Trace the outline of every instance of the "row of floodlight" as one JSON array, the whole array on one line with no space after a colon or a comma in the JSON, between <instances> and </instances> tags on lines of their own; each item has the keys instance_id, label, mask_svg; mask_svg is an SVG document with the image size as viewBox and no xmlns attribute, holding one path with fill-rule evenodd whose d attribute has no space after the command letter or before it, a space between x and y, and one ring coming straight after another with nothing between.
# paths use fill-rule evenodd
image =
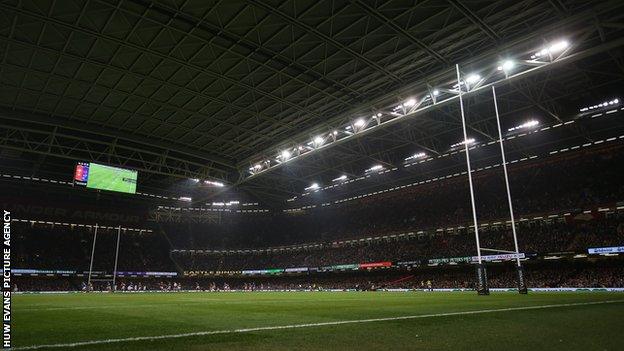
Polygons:
<instances>
[{"instance_id":1,"label":"row of floodlight","mask_svg":"<svg viewBox=\"0 0 624 351\"><path fill-rule=\"evenodd\" d=\"M528 129L537 127L539 125L539 121L535 120L529 120L529 121L514 127L508 129L509 132L522 129Z\"/></svg>"},{"instance_id":2,"label":"row of floodlight","mask_svg":"<svg viewBox=\"0 0 624 351\"><path fill-rule=\"evenodd\" d=\"M531 129L538 127L540 124L540 122L536 120L530 120L521 124L508 129L509 132L520 130ZM475 138L469 138L467 139L456 143L451 145L451 149L461 146L465 144L472 145L477 142ZM369 174L382 171L385 169L383 165L377 164L365 170L365 174ZM409 161L426 158L427 154L424 152L419 152L417 153L405 158L404 161ZM321 189L321 186L316 182L303 189L306 191L316 191ZM342 175L332 180L333 183L338 182L343 182L349 179L346 175Z\"/></svg>"},{"instance_id":3,"label":"row of floodlight","mask_svg":"<svg viewBox=\"0 0 624 351\"><path fill-rule=\"evenodd\" d=\"M224 183L216 181L204 180L202 183L206 185L210 185L218 187L224 187L225 185ZM199 183L200 181L200 179L196 178L191 178L190 180L194 183Z\"/></svg>"},{"instance_id":4,"label":"row of floodlight","mask_svg":"<svg viewBox=\"0 0 624 351\"><path fill-rule=\"evenodd\" d=\"M579 108L579 112L586 112L592 110L610 106L619 104L619 98L618 100L617 98L612 100L595 105L584 107L580 109Z\"/></svg>"},{"instance_id":5,"label":"row of floodlight","mask_svg":"<svg viewBox=\"0 0 624 351\"><path fill-rule=\"evenodd\" d=\"M540 50L532 55L531 56L531 60L536 60L542 57L546 56L550 57L554 54L557 54L562 52L568 48L569 46L569 42L565 40L562 40Z\"/></svg>"},{"instance_id":6,"label":"row of floodlight","mask_svg":"<svg viewBox=\"0 0 624 351\"><path fill-rule=\"evenodd\" d=\"M468 138L466 139L451 145L451 148L453 148L467 144L467 145L471 145L471 144L475 143L476 140L473 138Z\"/></svg>"},{"instance_id":7,"label":"row of floodlight","mask_svg":"<svg viewBox=\"0 0 624 351\"><path fill-rule=\"evenodd\" d=\"M333 201L333 204L349 201L382 193L414 186L455 177L462 175L466 175L467 171L453 173L445 176L437 177L391 188L377 191L344 199L337 200ZM585 147L589 147L599 145L605 142L613 142L617 140L624 140L624 135L620 135L619 137L612 137L591 142L580 145L558 149L549 152L549 155L572 151ZM528 161L538 158L537 154L530 156L508 161L508 164L511 164ZM471 170L473 172L478 172L502 166L501 162L496 164L483 167ZM314 204L295 209L285 209L284 212L291 212L295 210L299 210L318 207ZM321 206L328 206L332 205L331 201L323 204ZM573 123L573 120L562 124L558 124L558 126Z\"/></svg>"},{"instance_id":8,"label":"row of floodlight","mask_svg":"<svg viewBox=\"0 0 624 351\"><path fill-rule=\"evenodd\" d=\"M366 175L367 174L375 172L380 172L386 169L382 166L384 165L377 164L365 170ZM317 182L313 183L309 186L303 189L306 191L316 191L321 189L321 187ZM348 176L344 174L336 178L332 179L332 183L341 183L346 181L349 179Z\"/></svg>"},{"instance_id":9,"label":"row of floodlight","mask_svg":"<svg viewBox=\"0 0 624 351\"><path fill-rule=\"evenodd\" d=\"M217 202L208 203L205 205L220 207L227 206L225 207L240 205L240 201L234 200L230 200L232 201L224 202L223 201ZM177 198L181 201L186 202L192 202L192 198L187 196ZM257 203L243 203L242 206L256 206L259 204Z\"/></svg>"},{"instance_id":10,"label":"row of floodlight","mask_svg":"<svg viewBox=\"0 0 624 351\"><path fill-rule=\"evenodd\" d=\"M240 202L238 201L230 201L228 202L212 202L212 206L231 206L240 204Z\"/></svg>"},{"instance_id":11,"label":"row of floodlight","mask_svg":"<svg viewBox=\"0 0 624 351\"><path fill-rule=\"evenodd\" d=\"M329 140L336 141L338 133L343 133L349 136L365 130L369 123L374 120L379 124L381 118L385 115L381 112L376 112L369 121L363 118L358 118L341 130L335 130L329 133L325 136L321 135L315 137L304 146L299 146L295 148L283 150L276 156L274 162L279 164L290 160L295 154L300 155L321 147ZM569 42L564 40L553 43L536 52L530 57L530 61L537 62L544 59L552 60L554 54L559 54L566 50L569 46ZM391 112L386 115L395 116L402 116L408 113L415 107L419 106L416 98L412 97L391 108ZM466 75L464 79L447 91L454 92L459 91L461 85L466 86L467 90L477 85L485 79L479 74L475 72ZM511 59L505 59L497 66L497 70L509 74L519 63ZM249 172L253 175L271 167L273 162L268 159L253 165L249 168ZM441 94L441 90L437 89L433 89L423 98L421 103L430 100L435 102L435 98Z\"/></svg>"}]
</instances>

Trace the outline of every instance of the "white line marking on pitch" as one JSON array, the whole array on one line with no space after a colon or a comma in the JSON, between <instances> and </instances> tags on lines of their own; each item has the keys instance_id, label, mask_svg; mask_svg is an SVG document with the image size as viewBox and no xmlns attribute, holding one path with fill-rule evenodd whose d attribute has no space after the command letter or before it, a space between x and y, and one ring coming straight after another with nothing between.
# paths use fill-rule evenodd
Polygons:
<instances>
[{"instance_id":1,"label":"white line marking on pitch","mask_svg":"<svg viewBox=\"0 0 624 351\"><path fill-rule=\"evenodd\" d=\"M451 316L480 314L513 311L544 309L564 307L580 306L604 304L619 303L624 302L624 300L608 300L603 301L557 304L502 308L498 309L490 309L466 311L404 316L350 320L310 323L289 325L257 327L235 329L193 332L177 334L172 334L153 336L132 337L124 338L96 340L77 342L71 343L35 345L20 347L15 347L11 350L32 350L50 348L64 348L116 343L143 341L149 341L190 337L199 336L207 336L221 334L246 333L260 331L292 329L351 324L404 320Z\"/></svg>"}]
</instances>

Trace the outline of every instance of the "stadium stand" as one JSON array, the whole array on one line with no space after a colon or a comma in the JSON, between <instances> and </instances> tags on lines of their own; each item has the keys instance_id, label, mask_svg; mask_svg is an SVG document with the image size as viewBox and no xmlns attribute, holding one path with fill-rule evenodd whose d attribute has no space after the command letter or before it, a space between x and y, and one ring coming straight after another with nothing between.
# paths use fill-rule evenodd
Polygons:
<instances>
[{"instance_id":1,"label":"stadium stand","mask_svg":"<svg viewBox=\"0 0 624 351\"><path fill-rule=\"evenodd\" d=\"M275 213L268 215L224 218L221 224L210 224L203 226L183 227L173 224L164 227L176 248L198 247L222 248L226 249L336 240L374 236L383 233L442 228L464 225L470 220L470 210L468 201L454 201L459 198L468 199L467 184L464 179L451 179L362 198L349 202L292 213ZM624 184L615 181L624 171L624 155L619 147L596 153L578 153L562 159L541 161L525 166L512 168L510 181L513 186L515 212L519 215L543 214L556 211L563 212L585 210L624 199ZM501 172L491 171L475 179L475 187L479 190L477 197L479 219L483 221L498 220L507 216Z\"/></svg>"},{"instance_id":2,"label":"stadium stand","mask_svg":"<svg viewBox=\"0 0 624 351\"><path fill-rule=\"evenodd\" d=\"M181 275L191 272L214 275L218 272L236 272L275 268L324 267L372 262L411 262L410 269L425 266L432 260L471 256L475 254L473 234L468 229L468 212L465 202L451 201L456 197L467 196L464 181L449 179L437 183L415 186L403 191L383 192L356 200L304 211L249 214L234 213L222 216L220 223L160 223L148 231L125 231L121 237L118 272L177 272ZM624 185L612 181L623 172L624 158L620 148L611 148L588 153L579 152L561 159L536 161L533 165L512 167L511 174L515 194L515 205L519 220L518 233L521 251L532 261L560 253L586 254L588 248L618 246L624 242L624 213L613 204L624 197ZM89 268L93 229L87 227L20 222L14 263L19 268L42 270L67 270L85 273ZM489 188L479 193L482 246L508 250L513 250L510 226L504 219L506 208L500 205L500 179L494 171L476 177L476 186ZM117 229L110 227L98 231L93 270L111 275ZM62 288L80 289L79 279L62 278L57 286L51 279L45 279L39 287L31 278L24 277L23 289ZM580 270L562 265L571 278L563 282L579 286L586 283L592 269L591 265ZM533 286L554 285L547 277L554 269L547 268L542 272L539 263L527 278ZM452 280L462 287L471 286L467 275L436 279L440 287L450 287ZM621 284L619 280L595 271L593 285ZM321 277L309 285L342 286L333 275L327 282ZM511 277L502 277L493 286L511 285ZM155 288L153 277L145 286ZM291 286L281 281L273 286ZM380 276L375 282L379 286L384 278ZM356 278L357 285L363 286L365 282ZM561 180L553 184L553 177ZM229 286L240 286L235 281ZM536 193L546 195L535 198Z\"/></svg>"}]
</instances>

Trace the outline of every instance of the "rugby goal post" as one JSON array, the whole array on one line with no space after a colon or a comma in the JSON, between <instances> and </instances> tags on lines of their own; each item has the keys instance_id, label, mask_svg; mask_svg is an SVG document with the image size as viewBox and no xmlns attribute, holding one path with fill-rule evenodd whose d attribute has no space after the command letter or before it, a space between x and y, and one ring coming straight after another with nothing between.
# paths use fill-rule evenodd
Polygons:
<instances>
[{"instance_id":1,"label":"rugby goal post","mask_svg":"<svg viewBox=\"0 0 624 351\"><path fill-rule=\"evenodd\" d=\"M482 258L481 252L489 249L482 249L480 243L479 230L477 218L469 150L466 122L463 101L462 82L458 63L456 65L457 85L463 133L464 138L463 142L466 159L467 171L471 204L473 224L477 251L476 280L477 278L476 290L479 295L489 295L489 291L486 268ZM499 114L495 87L492 84L492 92L493 96L496 120L498 129L498 140L500 147L506 188L506 192L510 214L515 253L518 291L521 294L527 294L528 291L520 258L519 247L517 237L516 227L507 168L507 164L506 160ZM468 92L468 87L466 82L466 88Z\"/></svg>"},{"instance_id":2,"label":"rugby goal post","mask_svg":"<svg viewBox=\"0 0 624 351\"><path fill-rule=\"evenodd\" d=\"M116 291L116 284L117 268L120 242L121 226L118 226L117 231L117 236L115 253L114 266L113 270L112 279L92 279L93 265L95 254L98 230L100 228L96 222L94 229L93 241L90 262L88 274L87 291L90 291L92 286L92 281L107 281L112 282L111 291Z\"/></svg>"}]
</instances>

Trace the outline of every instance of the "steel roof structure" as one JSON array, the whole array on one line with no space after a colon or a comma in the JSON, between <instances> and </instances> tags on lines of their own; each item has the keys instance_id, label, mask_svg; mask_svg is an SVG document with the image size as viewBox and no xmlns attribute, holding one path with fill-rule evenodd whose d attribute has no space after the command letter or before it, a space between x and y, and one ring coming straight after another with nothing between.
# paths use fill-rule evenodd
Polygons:
<instances>
[{"instance_id":1,"label":"steel roof structure","mask_svg":"<svg viewBox=\"0 0 624 351\"><path fill-rule=\"evenodd\" d=\"M504 58L528 60L531 54L559 39L571 43L564 58L524 75L496 80L503 123L507 128L534 117L545 125L576 117L580 108L621 94L624 75L624 5L623 1L537 0L503 1L459 0L437 1L394 0L380 1L270 0L222 1L188 0L149 1L143 0L9 0L0 4L0 166L9 172L50 177L68 177L76 161L93 161L134 168L140 172L140 187L163 189L187 178L224 182L227 188L276 205L301 194L313 181L329 185L337 176L358 177L370 166L401 167L406 157L422 151L431 156L442 155L462 137L458 104L452 99L422 111L406 112L404 118L366 130L287 162L274 162L282 150L303 147L317 136L343 130L357 119L380 113L392 115L392 107L416 95L419 100L440 86L451 97L456 63L463 73L493 71ZM496 125L489 89L484 89L466 97L470 133L481 142L496 140ZM579 125L566 138L592 139L593 130ZM510 152L522 153L524 148L540 146L520 142L510 145ZM272 166L253 175L249 168L269 159ZM617 121L599 130L622 128ZM197 200L205 201L219 193L219 189ZM551 146L557 141L539 142Z\"/></svg>"}]
</instances>

